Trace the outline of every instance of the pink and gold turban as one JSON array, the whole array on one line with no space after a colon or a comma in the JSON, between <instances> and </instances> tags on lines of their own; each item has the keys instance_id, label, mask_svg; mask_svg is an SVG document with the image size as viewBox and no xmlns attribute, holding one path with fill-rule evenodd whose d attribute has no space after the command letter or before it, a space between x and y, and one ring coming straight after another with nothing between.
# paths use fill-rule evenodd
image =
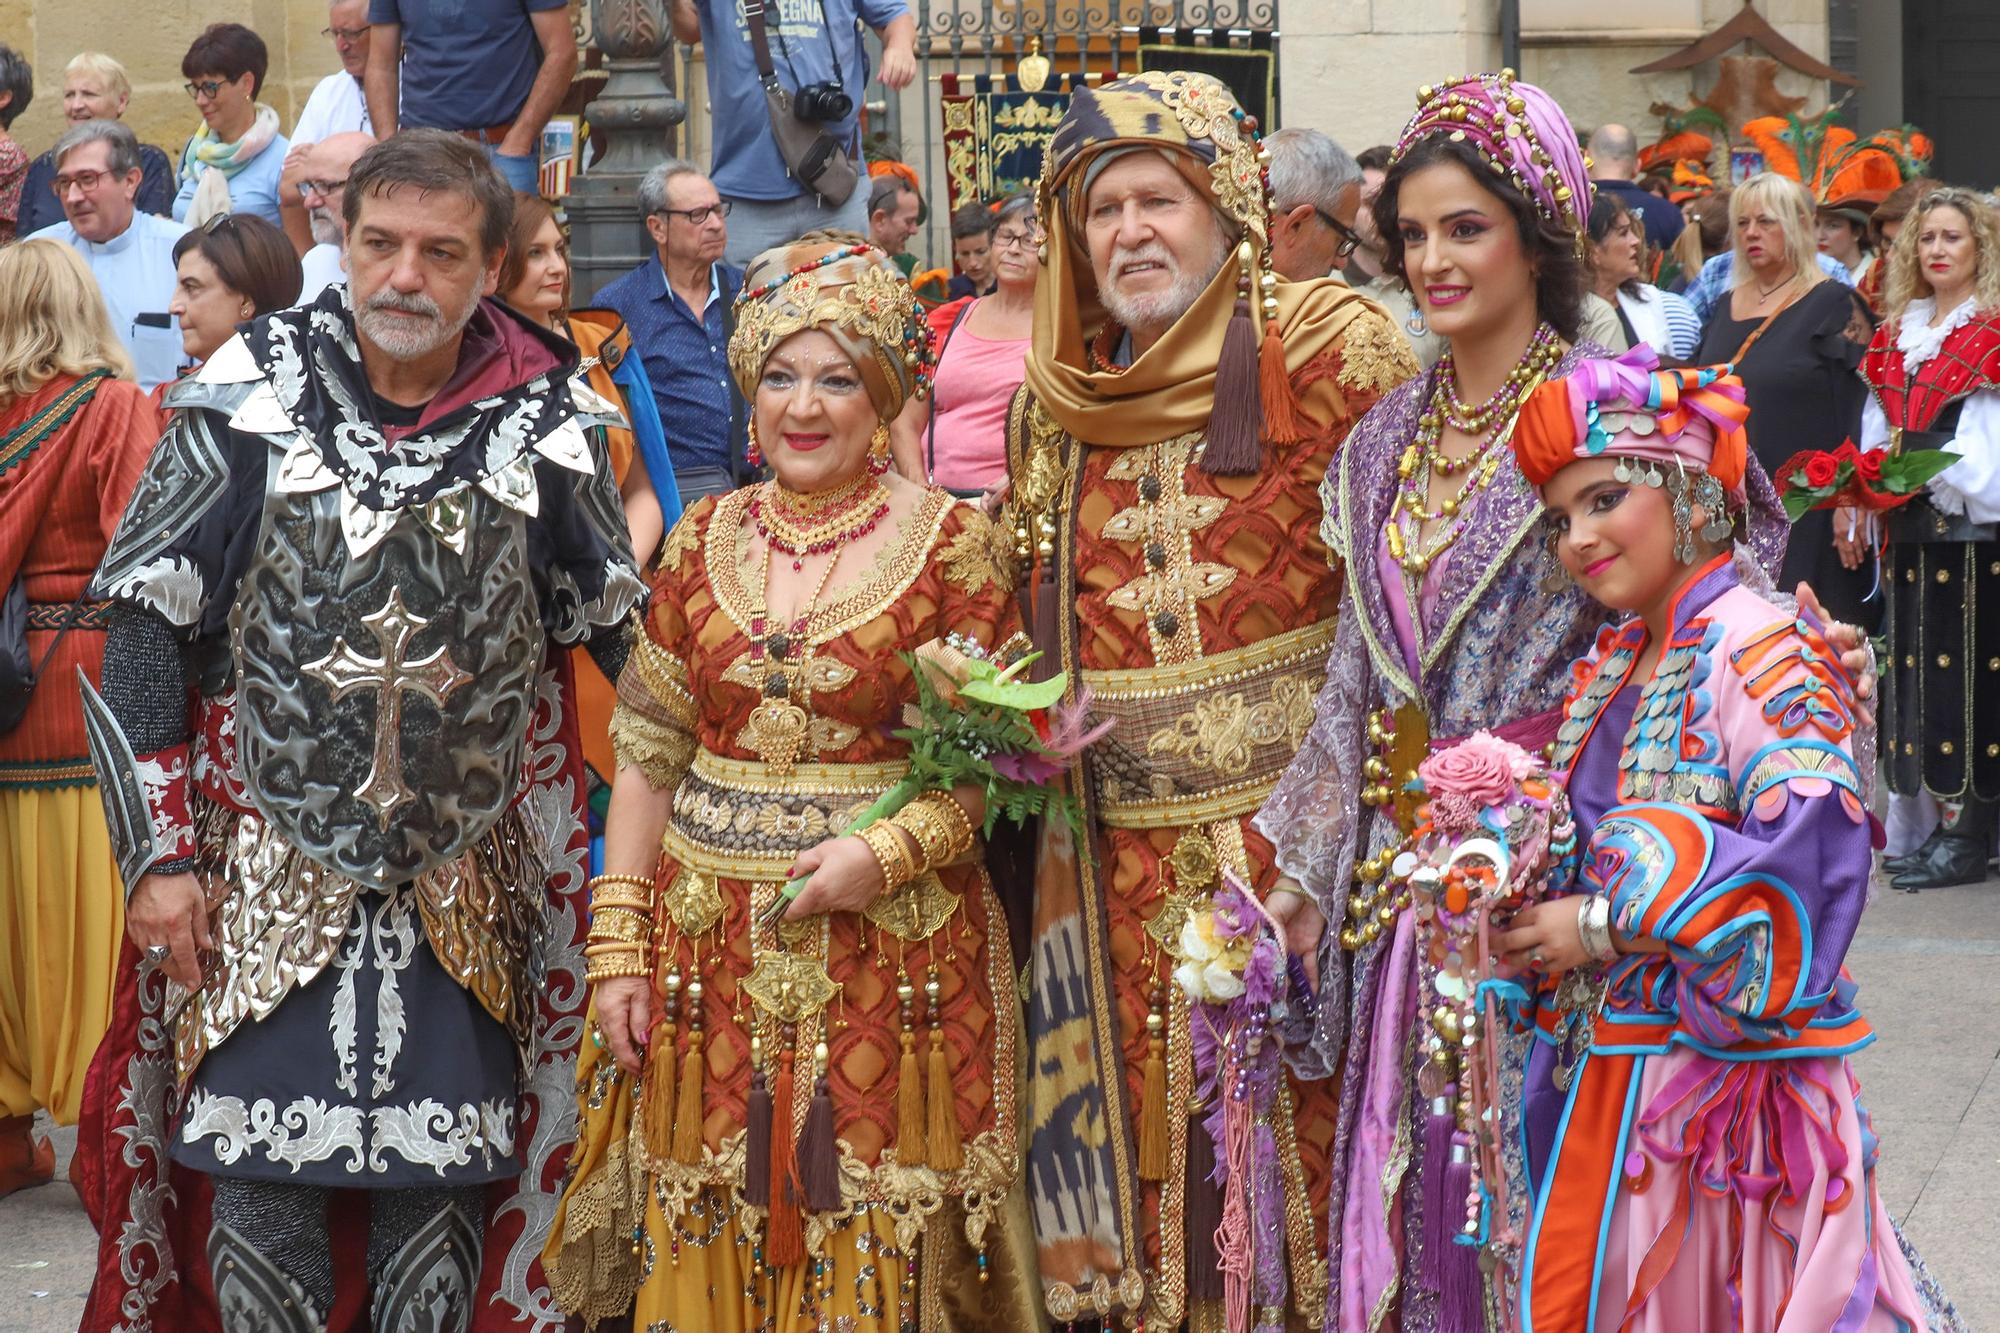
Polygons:
<instances>
[{"instance_id":1,"label":"pink and gold turban","mask_svg":"<svg viewBox=\"0 0 2000 1333\"><path fill-rule=\"evenodd\" d=\"M1584 359L1569 376L1540 385L1523 404L1511 442L1523 477L1539 489L1571 462L1599 457L1630 457L1711 474L1733 497L1743 497L1748 454L1743 424L1748 415L1743 384L1728 365L1660 371L1654 349L1642 344L1616 359Z\"/></svg>"},{"instance_id":2,"label":"pink and gold turban","mask_svg":"<svg viewBox=\"0 0 2000 1333\"><path fill-rule=\"evenodd\" d=\"M1552 97L1538 87L1517 80L1512 69L1495 74L1474 75L1440 86L1426 85L1418 90L1418 109L1399 137L1392 156L1392 164L1422 140L1441 134L1471 145L1489 166L1519 189L1545 218L1579 238L1584 237L1591 203L1591 187L1583 154L1570 121Z\"/></svg>"}]
</instances>

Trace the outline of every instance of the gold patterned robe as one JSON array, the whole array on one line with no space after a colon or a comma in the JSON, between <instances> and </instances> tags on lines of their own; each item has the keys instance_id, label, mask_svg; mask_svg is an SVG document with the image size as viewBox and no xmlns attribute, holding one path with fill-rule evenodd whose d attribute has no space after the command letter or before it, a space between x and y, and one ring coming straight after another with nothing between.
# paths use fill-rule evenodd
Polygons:
<instances>
[{"instance_id":1,"label":"gold patterned robe","mask_svg":"<svg viewBox=\"0 0 2000 1333\"><path fill-rule=\"evenodd\" d=\"M1059 1322L1132 1309L1169 1324L1211 1320L1198 1275L1216 1270L1201 1199L1190 1199L1189 1152L1203 1171L1186 1000L1171 978L1181 921L1231 867L1263 894L1276 881L1267 844L1249 823L1313 720L1342 580L1321 537L1318 487L1347 431L1379 396L1414 371L1405 343L1373 305L1344 315L1343 335L1290 376L1313 427L1298 445L1265 445L1261 471L1241 477L1201 470L1201 432L1119 447L1080 443L1027 388L1010 414L1011 522L1019 551L1031 557L1037 640L1092 692L1094 716L1115 726L1090 752L1080 779L1092 813L1093 856L1079 859L1064 828L1045 828L1040 850L1030 1003L1030 1181L1046 1309ZM1324 1307L1326 1167L1337 1111L1336 1083L1289 1079L1276 1125L1288 1187L1286 1239L1295 1320L1318 1327ZM1143 1112L1149 1012L1164 1019L1168 1159L1162 1179L1141 1178L1134 1131Z\"/></svg>"},{"instance_id":2,"label":"gold patterned robe","mask_svg":"<svg viewBox=\"0 0 2000 1333\"><path fill-rule=\"evenodd\" d=\"M1037 1320L1019 1160L1019 1018L1009 935L989 875L974 852L880 900L864 914L838 913L775 929L751 927L798 853L824 840L903 774L907 743L892 736L917 691L903 653L952 631L992 647L1016 631L1011 548L989 519L938 490L928 493L861 584L815 613L802 642L787 645L788 686L777 695L749 653L753 580L740 537L749 490L694 506L666 538L643 628L620 684L614 734L621 756L675 795L656 875L654 1012L673 981L701 980L699 1011L680 990L678 1028L654 1036L643 1081L628 1080L605 1050L580 1070L580 1165L552 1234L548 1262L559 1304L593 1322L634 1308L637 1329L782 1329L853 1319L852 1328L1034 1327ZM747 1106L755 1035L777 1112L771 1160L788 1151L815 1094L812 1049L824 1042L838 1156L840 1209L803 1217L808 1261L785 1269L763 1265L767 1200L745 1194ZM939 1033L964 1157L957 1170L934 1170L897 1138L902 980L920 996L931 976L940 983L936 1015L918 998L915 1037L921 1047ZM643 1082L685 1073L690 1050L699 1053L701 1122L696 1160L681 1160L646 1130ZM804 706L806 748L794 766L769 762L778 730L771 704Z\"/></svg>"}]
</instances>

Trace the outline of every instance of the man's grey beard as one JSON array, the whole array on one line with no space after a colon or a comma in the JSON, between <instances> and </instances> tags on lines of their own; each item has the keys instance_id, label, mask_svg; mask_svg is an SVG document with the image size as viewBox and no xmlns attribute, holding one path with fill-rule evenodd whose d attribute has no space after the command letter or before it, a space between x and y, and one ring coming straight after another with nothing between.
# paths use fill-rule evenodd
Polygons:
<instances>
[{"instance_id":1,"label":"man's grey beard","mask_svg":"<svg viewBox=\"0 0 2000 1333\"><path fill-rule=\"evenodd\" d=\"M315 243L337 245L341 243L342 237L339 219L326 209L316 207L308 210L310 232Z\"/></svg>"},{"instance_id":2,"label":"man's grey beard","mask_svg":"<svg viewBox=\"0 0 2000 1333\"><path fill-rule=\"evenodd\" d=\"M1126 330L1156 337L1162 335L1193 306L1221 270L1232 248L1228 235L1218 226L1213 235L1213 251L1198 270L1184 268L1165 246L1154 240L1135 250L1114 249L1107 269L1114 274L1122 264L1139 259L1165 263L1174 276L1168 289L1131 296L1119 293L1111 283L1100 283L1100 297L1111 318Z\"/></svg>"},{"instance_id":3,"label":"man's grey beard","mask_svg":"<svg viewBox=\"0 0 2000 1333\"><path fill-rule=\"evenodd\" d=\"M461 332L478 306L481 294L476 286L470 293L465 307L448 318L434 300L422 295L402 295L386 289L375 292L356 313L356 324L361 335L390 357L401 360L419 359L438 350ZM405 321L380 313L387 310L397 310L429 317L429 324L414 328Z\"/></svg>"}]
</instances>

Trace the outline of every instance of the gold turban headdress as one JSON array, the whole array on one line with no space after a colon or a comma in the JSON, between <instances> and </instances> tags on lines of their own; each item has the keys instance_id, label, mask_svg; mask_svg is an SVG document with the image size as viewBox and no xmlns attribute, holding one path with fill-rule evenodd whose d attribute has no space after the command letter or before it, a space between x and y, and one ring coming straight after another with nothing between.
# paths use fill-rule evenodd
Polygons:
<instances>
[{"instance_id":1,"label":"gold turban headdress","mask_svg":"<svg viewBox=\"0 0 2000 1333\"><path fill-rule=\"evenodd\" d=\"M928 394L931 371L930 330L909 284L874 245L823 240L806 240L766 250L751 261L735 306L735 330L727 348L731 371L745 399L753 401L766 361L777 346L798 332L815 329L829 334L855 364L881 421L892 421L911 397Z\"/></svg>"},{"instance_id":2,"label":"gold turban headdress","mask_svg":"<svg viewBox=\"0 0 2000 1333\"><path fill-rule=\"evenodd\" d=\"M1255 472L1261 461L1260 441L1297 442L1313 428L1292 390L1289 376L1333 344L1355 314L1376 308L1339 283L1282 281L1270 268L1268 172L1255 124L1224 85L1207 75L1180 71L1148 71L1095 88L1077 89L1049 147L1039 188L1040 214L1047 232L1026 379L1037 399L1066 431L1094 445L1138 446L1192 431L1206 433L1203 467L1212 472ZM1107 323L1083 238L1084 198L1106 154L1159 150L1240 234L1235 253L1189 310L1130 367L1093 365L1087 340Z\"/></svg>"}]
</instances>

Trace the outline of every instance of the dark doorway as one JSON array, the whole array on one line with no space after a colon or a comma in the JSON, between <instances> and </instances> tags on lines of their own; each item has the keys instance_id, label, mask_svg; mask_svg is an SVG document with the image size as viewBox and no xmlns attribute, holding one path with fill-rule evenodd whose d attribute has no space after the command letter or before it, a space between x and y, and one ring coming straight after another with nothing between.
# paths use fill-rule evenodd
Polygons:
<instances>
[{"instance_id":1,"label":"dark doorway","mask_svg":"<svg viewBox=\"0 0 2000 1333\"><path fill-rule=\"evenodd\" d=\"M1907 118L1932 137L1937 149L1932 174L1949 182L1984 189L2000 184L2000 137L1992 129L2000 120L2000 82L1994 75L2000 68L2000 5L1991 0L1904 0L1904 105Z\"/></svg>"}]
</instances>

